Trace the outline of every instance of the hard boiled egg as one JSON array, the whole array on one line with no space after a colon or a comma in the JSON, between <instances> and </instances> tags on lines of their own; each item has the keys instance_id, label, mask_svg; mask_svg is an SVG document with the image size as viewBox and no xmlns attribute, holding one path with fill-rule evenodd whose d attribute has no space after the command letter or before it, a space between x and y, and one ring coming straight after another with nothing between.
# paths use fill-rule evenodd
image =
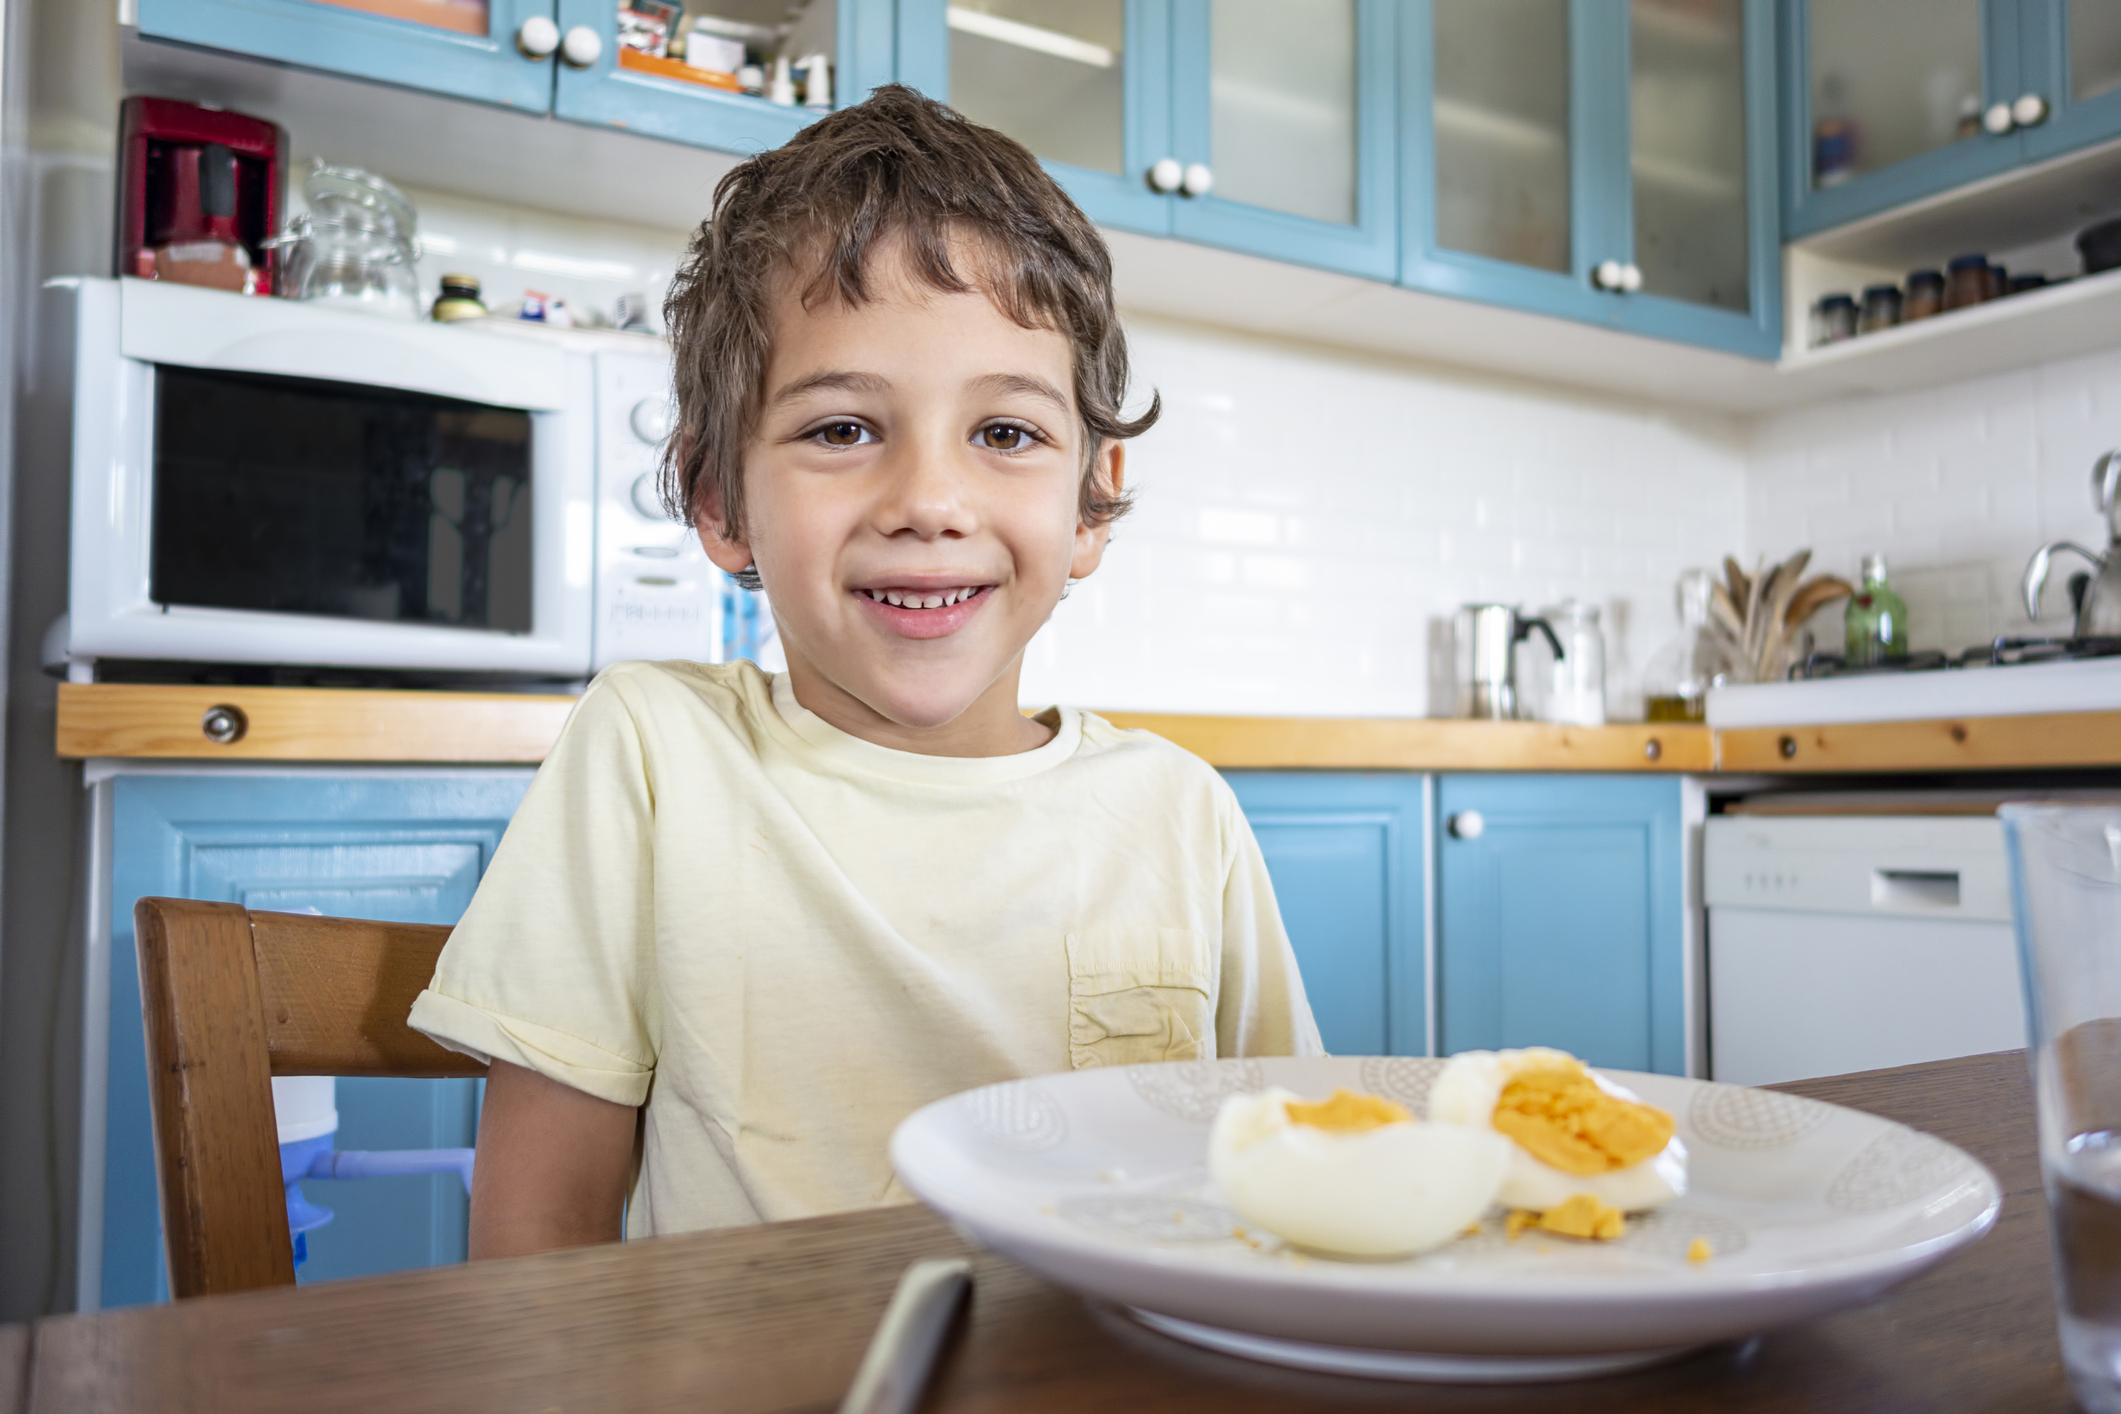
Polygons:
<instances>
[{"instance_id":1,"label":"hard boiled egg","mask_svg":"<svg viewBox=\"0 0 2121 1414\"><path fill-rule=\"evenodd\" d=\"M1543 1212L1558 1208L1576 1194L1586 1194L1627 1213L1659 1207L1687 1191L1687 1154L1667 1112L1641 1102L1634 1094L1590 1072L1578 1058L1548 1047L1519 1050L1465 1052L1451 1058L1430 1091L1430 1119L1498 1132L1511 1140L1509 1164L1497 1198L1505 1207Z\"/></svg>"},{"instance_id":2,"label":"hard boiled egg","mask_svg":"<svg viewBox=\"0 0 2121 1414\"><path fill-rule=\"evenodd\" d=\"M1244 1220L1303 1248L1361 1257L1401 1256L1437 1247L1480 1219L1494 1200L1510 1159L1511 1145L1491 1128L1416 1122L1405 1108L1378 1096L1340 1090L1326 1102L1307 1102L1283 1088L1226 1098L1210 1134L1209 1173L1228 1204Z\"/></svg>"}]
</instances>

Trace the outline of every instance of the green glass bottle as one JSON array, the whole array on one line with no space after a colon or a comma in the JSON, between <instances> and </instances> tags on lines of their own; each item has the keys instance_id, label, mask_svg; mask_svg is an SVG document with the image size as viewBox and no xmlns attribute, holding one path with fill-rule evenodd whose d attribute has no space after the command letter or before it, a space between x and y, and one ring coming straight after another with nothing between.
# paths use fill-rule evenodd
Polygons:
<instances>
[{"instance_id":1,"label":"green glass bottle","mask_svg":"<svg viewBox=\"0 0 2121 1414\"><path fill-rule=\"evenodd\" d=\"M1850 601L1846 614L1846 663L1852 667L1879 666L1893 659L1905 658L1909 652L1907 607L1902 599L1888 584L1886 564L1881 554L1866 556L1862 565L1862 585Z\"/></svg>"}]
</instances>

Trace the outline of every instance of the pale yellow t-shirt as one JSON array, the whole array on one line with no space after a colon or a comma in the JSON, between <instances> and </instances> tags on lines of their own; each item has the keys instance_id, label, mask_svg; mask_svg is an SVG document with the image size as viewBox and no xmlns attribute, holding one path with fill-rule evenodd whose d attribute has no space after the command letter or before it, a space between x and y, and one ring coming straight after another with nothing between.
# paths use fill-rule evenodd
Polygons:
<instances>
[{"instance_id":1,"label":"pale yellow t-shirt","mask_svg":"<svg viewBox=\"0 0 2121 1414\"><path fill-rule=\"evenodd\" d=\"M1055 739L1025 754L967 760L896 752L844 734L798 705L786 683L748 664L671 663L618 664L592 684L534 782L409 1022L444 1045L482 1059L502 1058L621 1105L644 1106L643 1145L626 1221L630 1236L793 1218L904 1200L885 1153L892 1128L919 1106L973 1086L1087 1066L1242 1055L1320 1053L1320 1042L1257 845L1227 785L1203 762L1159 738L1065 708L1046 716Z\"/></svg>"}]
</instances>

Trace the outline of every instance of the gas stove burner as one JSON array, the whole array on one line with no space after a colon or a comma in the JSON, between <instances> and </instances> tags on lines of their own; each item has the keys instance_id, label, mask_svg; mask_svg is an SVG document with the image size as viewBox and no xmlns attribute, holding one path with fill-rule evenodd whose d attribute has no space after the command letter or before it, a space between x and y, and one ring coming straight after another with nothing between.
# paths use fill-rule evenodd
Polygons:
<instances>
[{"instance_id":1,"label":"gas stove burner","mask_svg":"<svg viewBox=\"0 0 2121 1414\"><path fill-rule=\"evenodd\" d=\"M2121 655L2121 637L2108 636L2061 638L1998 638L1986 648L1970 649L1963 660L1970 666L1985 665L2002 666L2101 658Z\"/></svg>"},{"instance_id":2,"label":"gas stove burner","mask_svg":"<svg viewBox=\"0 0 2121 1414\"><path fill-rule=\"evenodd\" d=\"M1956 665L1947 654L1936 650L1926 650L1872 665L1849 665L1843 655L1819 652L1808 655L1805 661L1792 667L1788 676L1794 681L1838 677L1900 674L1948 669Z\"/></svg>"}]
</instances>

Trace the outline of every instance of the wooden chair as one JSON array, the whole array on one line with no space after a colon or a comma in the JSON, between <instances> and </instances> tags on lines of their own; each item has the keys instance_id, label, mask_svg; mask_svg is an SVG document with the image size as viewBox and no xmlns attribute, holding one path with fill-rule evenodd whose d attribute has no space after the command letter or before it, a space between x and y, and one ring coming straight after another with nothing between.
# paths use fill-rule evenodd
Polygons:
<instances>
[{"instance_id":1,"label":"wooden chair","mask_svg":"<svg viewBox=\"0 0 2121 1414\"><path fill-rule=\"evenodd\" d=\"M146 897L134 907L157 1164L171 1290L177 1298L296 1284L271 1085L271 1076L477 1077L485 1066L434 1043L405 1024L412 1002L431 978L450 928L250 911L238 905Z\"/></svg>"}]
</instances>

